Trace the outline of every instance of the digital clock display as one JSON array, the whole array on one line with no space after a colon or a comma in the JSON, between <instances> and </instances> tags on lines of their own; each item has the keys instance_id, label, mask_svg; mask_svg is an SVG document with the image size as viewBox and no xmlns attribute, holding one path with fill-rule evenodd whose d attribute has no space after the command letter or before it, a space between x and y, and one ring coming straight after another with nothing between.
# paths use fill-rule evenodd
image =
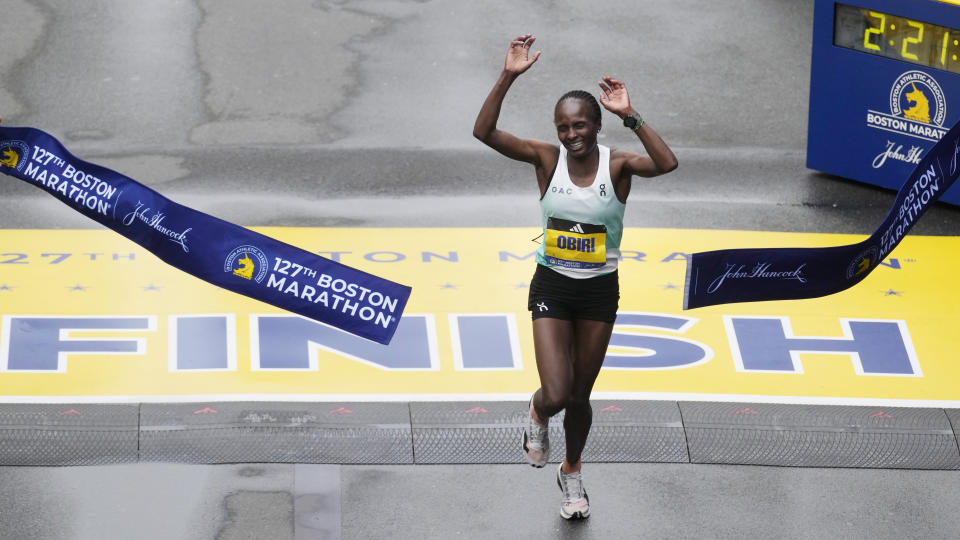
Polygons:
<instances>
[{"instance_id":1,"label":"digital clock display","mask_svg":"<svg viewBox=\"0 0 960 540\"><path fill-rule=\"evenodd\" d=\"M836 3L834 22L834 45L846 48L955 73L960 73L960 30L859 7Z\"/></svg>"}]
</instances>

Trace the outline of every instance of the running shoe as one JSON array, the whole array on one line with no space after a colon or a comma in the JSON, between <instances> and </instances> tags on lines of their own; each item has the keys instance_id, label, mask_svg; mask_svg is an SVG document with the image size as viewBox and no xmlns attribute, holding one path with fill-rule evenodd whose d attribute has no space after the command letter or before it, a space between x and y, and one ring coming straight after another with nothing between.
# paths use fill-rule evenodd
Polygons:
<instances>
[{"instance_id":1,"label":"running shoe","mask_svg":"<svg viewBox=\"0 0 960 540\"><path fill-rule=\"evenodd\" d=\"M558 470L557 482L562 492L562 497L560 511L561 517L567 520L576 519L584 519L590 516L589 500L585 489L583 485L581 471L568 474L562 472L562 463Z\"/></svg>"},{"instance_id":2,"label":"running shoe","mask_svg":"<svg viewBox=\"0 0 960 540\"><path fill-rule=\"evenodd\" d=\"M535 421L531 412L528 412L527 419L527 425L522 434L522 448L526 459L529 464L537 468L544 467L549 457L549 424L544 425ZM533 397L529 403L528 411L532 411L533 405Z\"/></svg>"}]
</instances>

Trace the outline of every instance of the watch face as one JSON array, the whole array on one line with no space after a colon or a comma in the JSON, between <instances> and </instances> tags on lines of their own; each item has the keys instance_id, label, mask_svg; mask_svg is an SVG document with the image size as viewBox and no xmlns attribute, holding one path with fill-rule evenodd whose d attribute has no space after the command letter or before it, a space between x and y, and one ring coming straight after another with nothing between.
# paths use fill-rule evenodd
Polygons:
<instances>
[{"instance_id":1,"label":"watch face","mask_svg":"<svg viewBox=\"0 0 960 540\"><path fill-rule=\"evenodd\" d=\"M636 125L637 121L636 117L632 116L627 116L629 117L624 118L623 123L624 126L628 128L633 129Z\"/></svg>"}]
</instances>

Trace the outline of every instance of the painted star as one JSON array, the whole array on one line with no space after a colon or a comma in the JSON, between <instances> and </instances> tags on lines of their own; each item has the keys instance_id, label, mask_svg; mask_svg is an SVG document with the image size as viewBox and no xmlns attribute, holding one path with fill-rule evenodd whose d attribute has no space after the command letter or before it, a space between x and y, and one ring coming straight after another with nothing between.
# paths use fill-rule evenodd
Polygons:
<instances>
[{"instance_id":1,"label":"painted star","mask_svg":"<svg viewBox=\"0 0 960 540\"><path fill-rule=\"evenodd\" d=\"M883 292L884 296L902 296L902 291L896 291L892 289L888 289L888 290Z\"/></svg>"},{"instance_id":2,"label":"painted star","mask_svg":"<svg viewBox=\"0 0 960 540\"><path fill-rule=\"evenodd\" d=\"M151 284L150 285L142 287L141 287L145 292L156 291L160 291L162 287Z\"/></svg>"},{"instance_id":3,"label":"painted star","mask_svg":"<svg viewBox=\"0 0 960 540\"><path fill-rule=\"evenodd\" d=\"M11 291L15 288L8 285L4 284L2 285L0 285L0 291Z\"/></svg>"},{"instance_id":4,"label":"painted star","mask_svg":"<svg viewBox=\"0 0 960 540\"><path fill-rule=\"evenodd\" d=\"M81 285L78 284L72 287L68 287L68 290L73 291L84 291L89 287L85 287Z\"/></svg>"}]
</instances>

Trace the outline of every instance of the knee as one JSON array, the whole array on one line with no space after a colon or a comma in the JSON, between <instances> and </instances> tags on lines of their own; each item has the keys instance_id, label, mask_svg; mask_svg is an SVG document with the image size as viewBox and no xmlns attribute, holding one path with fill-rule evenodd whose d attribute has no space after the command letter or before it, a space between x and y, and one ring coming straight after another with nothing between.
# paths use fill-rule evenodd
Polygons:
<instances>
[{"instance_id":1,"label":"knee","mask_svg":"<svg viewBox=\"0 0 960 540\"><path fill-rule=\"evenodd\" d=\"M541 396L540 405L543 410L552 416L567 407L569 400L569 391L560 390L543 387L541 390Z\"/></svg>"}]
</instances>

